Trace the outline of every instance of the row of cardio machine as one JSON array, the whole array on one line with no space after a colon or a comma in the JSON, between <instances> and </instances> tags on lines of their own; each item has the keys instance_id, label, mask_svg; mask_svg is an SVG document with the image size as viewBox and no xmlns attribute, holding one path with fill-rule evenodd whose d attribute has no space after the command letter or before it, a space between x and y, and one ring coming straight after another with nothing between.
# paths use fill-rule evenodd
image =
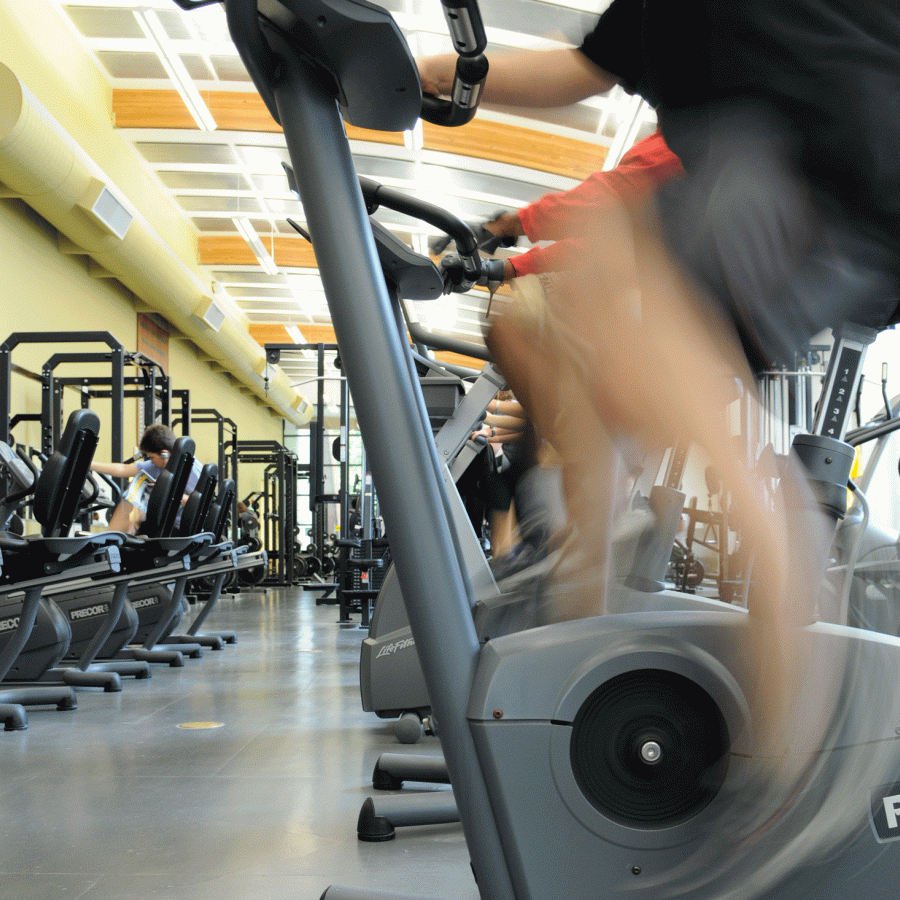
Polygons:
<instances>
[{"instance_id":1,"label":"row of cardio machine","mask_svg":"<svg viewBox=\"0 0 900 900\"><path fill-rule=\"evenodd\" d=\"M891 436L900 429L900 405L889 403L884 387L885 410L868 423L844 432L850 409L840 409L833 396L855 396L866 348L876 333L850 324L836 331L832 365L825 377L819 418L812 435L798 434L794 447L806 465L823 510L837 521L827 580L834 593L820 602L819 613L825 621L847 622L851 627L895 637L900 634L900 533L871 521L865 493ZM632 501L641 500L643 529L620 546L614 541L614 576L626 591L641 591L645 609L673 609L745 607L748 573L743 574L742 589L704 598L672 587L668 579L677 529L687 508L682 483L687 447L673 446L664 456L647 498L635 492ZM430 700L395 572L389 569L377 599L368 633L360 647L360 684L363 709L385 719L396 719L395 734L400 743L413 744L430 731ZM450 785L444 757L427 751L420 755L383 752L375 764L371 783L376 792L364 799L357 823L358 839L369 842L392 841L398 827L458 823L460 814L452 791L397 791L412 784ZM475 599L472 611L480 641L533 628L539 616L542 592L552 571L552 555L509 577L497 578L481 554L458 491L448 490L450 513ZM480 448L477 441L456 439L475 430L502 378L489 361L435 437L448 485L459 480ZM530 481L531 503L544 509L544 528L562 525L564 503L556 472L540 469L535 474L546 482ZM873 442L863 477L856 483L848 479L854 448ZM780 464L768 446L757 464L776 480ZM840 427L843 443L828 436L838 412L845 423ZM848 483L857 500L847 509ZM635 529L633 520L621 530L626 537ZM427 404L428 378L421 379ZM845 379L855 386L853 391L841 387ZM853 367L846 362L847 354L855 354Z\"/></svg>"},{"instance_id":2,"label":"row of cardio machine","mask_svg":"<svg viewBox=\"0 0 900 900\"><path fill-rule=\"evenodd\" d=\"M265 552L251 552L224 539L235 496L235 483L228 478L220 484L216 465L204 465L195 488L181 505L194 461L195 444L189 436L177 439L166 467L149 494L146 519L138 537L110 531L77 533L74 526L82 509L97 495L90 478L90 465L98 440L100 421L96 413L82 408L71 413L57 448L38 468L24 448L0 442L0 474L3 486L0 515L0 714L5 730L22 730L28 726L27 706L74 710L78 687L121 692L123 677L150 678L152 663L183 667L186 658L202 658L204 648L219 649L235 640L234 633L202 633L200 629L217 602L226 581L238 571L265 564ZM16 516L27 504L41 528L40 534L20 535ZM184 633L178 632L189 609L188 586L200 601L198 610Z\"/></svg>"}]
</instances>

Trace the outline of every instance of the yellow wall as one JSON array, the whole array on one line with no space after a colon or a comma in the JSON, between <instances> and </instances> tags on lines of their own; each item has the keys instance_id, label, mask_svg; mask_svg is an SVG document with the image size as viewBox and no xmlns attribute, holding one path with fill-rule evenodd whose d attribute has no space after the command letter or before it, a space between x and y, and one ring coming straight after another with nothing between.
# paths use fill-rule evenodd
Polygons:
<instances>
[{"instance_id":1,"label":"yellow wall","mask_svg":"<svg viewBox=\"0 0 900 900\"><path fill-rule=\"evenodd\" d=\"M59 11L45 0L0 0L0 59L23 81L50 113L113 181L118 188L151 222L178 254L188 260L196 260L196 236L181 210L160 187L157 180L128 142L118 135L112 127L112 91L101 71L83 49Z\"/></svg>"},{"instance_id":2,"label":"yellow wall","mask_svg":"<svg viewBox=\"0 0 900 900\"><path fill-rule=\"evenodd\" d=\"M0 60L16 72L41 102L187 262L196 262L196 236L182 211L167 196L135 150L112 129L111 90L100 70L84 51L57 9L45 0L0 0ZM91 277L86 257L65 255L58 250L55 229L18 200L0 200L0 341L15 331L109 331L127 350L136 350L137 298L116 280ZM192 408L214 408L237 423L239 439L281 441L283 421L221 374L214 371L192 342L172 338L169 348L169 373L173 389L189 388ZM51 354L71 350L105 350L104 345L22 345L13 353L13 362L36 373ZM16 374L11 383L12 412L40 412L41 386ZM214 461L219 457L214 426L198 425L192 429L199 459ZM126 403L124 441L126 457L137 442L141 428L137 402ZM246 465L239 472L241 496L262 486L262 467ZM109 375L108 366L58 367L59 375ZM29 423L16 429L17 440L39 446L40 428ZM108 429L104 429L96 458L110 458ZM79 406L78 397L70 389L65 400L66 412ZM108 421L109 403L101 400L91 405Z\"/></svg>"},{"instance_id":3,"label":"yellow wall","mask_svg":"<svg viewBox=\"0 0 900 900\"><path fill-rule=\"evenodd\" d=\"M44 362L56 352L106 351L105 345L65 345L52 342L52 331L102 331L111 333L129 352L136 349L137 314L134 295L113 279L97 279L88 274L86 258L58 252L56 231L20 201L0 199L0 341L18 331L46 331L50 336L46 345L20 345L12 354L13 363L39 373ZM214 408L236 422L240 439L281 441L283 421L234 388L226 375L214 373L189 341L171 340L169 347L169 374L173 389L189 388L192 408ZM11 384L12 413L40 413L41 385L14 373ZM200 460L214 461L218 458L217 433L213 426L199 425L192 430ZM139 436L140 427L136 402L127 404L124 428L125 455L129 455ZM261 485L262 470L248 465L239 471L239 490L243 496ZM57 375L109 375L109 366L77 365L58 367ZM18 442L40 445L40 432L37 424L25 423L14 432ZM109 458L108 428L104 430L96 458ZM68 390L64 410L69 411L80 405L75 392ZM108 422L108 401L91 404Z\"/></svg>"},{"instance_id":4,"label":"yellow wall","mask_svg":"<svg viewBox=\"0 0 900 900\"><path fill-rule=\"evenodd\" d=\"M23 4L17 0L0 0L0 61L10 93L3 107L5 132L0 138L6 184L0 184L0 197L21 197L142 297L148 307L162 314L200 347L214 366L225 366L244 387L279 416L298 423L311 414L311 408L292 387L283 371L276 366L266 382L259 369L265 364L263 350L247 332L247 322L236 305L225 299L226 319L219 331L208 329L193 316L198 304L213 299L210 275L198 263L197 234L188 217L164 189L148 165L114 128L111 107L111 90L105 78L56 7L44 0ZM76 206L88 196L92 175L112 184L136 216L125 237L119 242L91 227ZM45 123L41 105L61 127L62 135ZM20 84L24 100L20 106L17 99Z\"/></svg>"}]
</instances>

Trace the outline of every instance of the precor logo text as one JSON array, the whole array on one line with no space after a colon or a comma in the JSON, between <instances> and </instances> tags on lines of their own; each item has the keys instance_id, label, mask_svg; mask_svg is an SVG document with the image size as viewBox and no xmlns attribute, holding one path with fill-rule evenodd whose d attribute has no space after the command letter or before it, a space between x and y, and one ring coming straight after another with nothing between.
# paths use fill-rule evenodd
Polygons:
<instances>
[{"instance_id":1,"label":"precor logo text","mask_svg":"<svg viewBox=\"0 0 900 900\"><path fill-rule=\"evenodd\" d=\"M77 609L70 610L70 620L75 621L104 614L109 611L109 605L105 603Z\"/></svg>"}]
</instances>

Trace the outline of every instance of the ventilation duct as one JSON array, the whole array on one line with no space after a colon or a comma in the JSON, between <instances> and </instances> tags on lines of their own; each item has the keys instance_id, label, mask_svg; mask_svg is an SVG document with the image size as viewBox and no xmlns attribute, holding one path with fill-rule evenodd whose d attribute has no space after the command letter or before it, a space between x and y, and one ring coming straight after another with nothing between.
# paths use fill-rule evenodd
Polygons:
<instances>
[{"instance_id":1,"label":"ventilation duct","mask_svg":"<svg viewBox=\"0 0 900 900\"><path fill-rule=\"evenodd\" d=\"M243 327L224 314L217 329L202 311L219 310L208 283L168 245L148 220L124 198L111 181L8 67L0 63L0 185L3 195L20 198L53 225L65 237L150 306L277 413L297 426L308 423L314 410L292 386L280 367L268 367L266 383L259 371L266 369L264 352Z\"/></svg>"}]
</instances>

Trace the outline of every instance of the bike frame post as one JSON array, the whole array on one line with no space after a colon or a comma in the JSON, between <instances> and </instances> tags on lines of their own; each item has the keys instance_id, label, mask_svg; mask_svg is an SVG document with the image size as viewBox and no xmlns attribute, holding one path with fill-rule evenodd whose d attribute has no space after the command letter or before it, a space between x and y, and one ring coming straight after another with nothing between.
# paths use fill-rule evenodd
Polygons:
<instances>
[{"instance_id":1,"label":"bike frame post","mask_svg":"<svg viewBox=\"0 0 900 900\"><path fill-rule=\"evenodd\" d=\"M282 58L277 78L272 85L331 313L344 368L369 457L395 564L407 601L410 624L420 655L452 782L460 786L457 796L471 859L481 896L493 900L515 900L509 872L466 713L479 655L479 644L471 611L471 589L460 567L447 516L448 505L439 461L418 384L411 377L396 318L384 280L337 103L322 78L287 48L274 47ZM428 590L428 603L414 596ZM440 622L432 613L441 609Z\"/></svg>"}]
</instances>

